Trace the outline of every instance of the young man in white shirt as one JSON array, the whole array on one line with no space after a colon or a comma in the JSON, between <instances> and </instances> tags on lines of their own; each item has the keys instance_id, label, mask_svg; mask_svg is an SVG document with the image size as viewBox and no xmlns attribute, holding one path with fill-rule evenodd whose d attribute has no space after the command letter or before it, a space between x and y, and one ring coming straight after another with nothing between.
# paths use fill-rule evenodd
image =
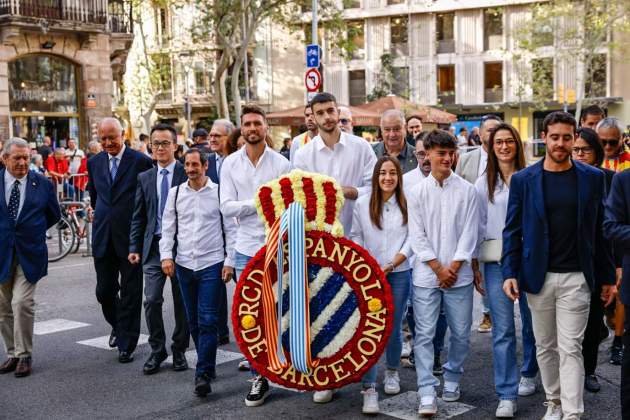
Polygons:
<instances>
[{"instance_id":1,"label":"young man in white shirt","mask_svg":"<svg viewBox=\"0 0 630 420\"><path fill-rule=\"evenodd\" d=\"M241 114L241 133L246 142L244 147L225 158L221 171L221 211L225 219L237 218L238 226L235 237L234 267L237 281L248 262L265 243L265 231L263 223L258 216L254 201L254 196L260 186L290 171L292 165L285 157L267 146L265 140L268 128L265 112L259 107L252 105L243 106ZM266 379L252 370L254 377L250 391L246 398L246 406L257 406L262 405L269 391L269 386Z\"/></svg>"},{"instance_id":2,"label":"young man in white shirt","mask_svg":"<svg viewBox=\"0 0 630 420\"><path fill-rule=\"evenodd\" d=\"M296 136L292 140L291 145L289 153L289 158L292 163L298 149L306 145L307 144L318 135L318 127L315 121L312 109L310 104L307 104L304 109L305 126L308 130Z\"/></svg>"},{"instance_id":3,"label":"young man in white shirt","mask_svg":"<svg viewBox=\"0 0 630 420\"><path fill-rule=\"evenodd\" d=\"M416 186L409 195L409 235L415 259L413 269L413 308L416 325L416 332L414 348L418 390L420 401L418 413L422 415L434 415L437 411L436 389L440 381L433 375L434 352L433 341L441 305L444 310L451 334L447 361L444 365L444 386L442 398L445 402L457 401L460 396L459 382L463 371L463 364L469 352L469 340L472 318L474 276L471 264L477 243L479 218L477 199L474 187L452 171L451 167L457 151L456 139L445 130L433 130L423 141L431 166L431 173Z\"/></svg>"},{"instance_id":4,"label":"young man in white shirt","mask_svg":"<svg viewBox=\"0 0 630 420\"><path fill-rule=\"evenodd\" d=\"M218 331L218 319L222 282L229 282L233 275L231 259L233 258L233 244L230 240L233 236L234 224L228 219L222 220L219 203L219 187L205 175L208 163L206 154L199 150L191 148L186 152L184 168L189 181L170 189L162 219L162 236L159 243L162 271L171 278L176 274L181 290L191 335L197 352L197 360L195 376L195 394L204 398L211 390L210 381L216 377L216 358ZM224 243L223 236L229 241Z\"/></svg>"},{"instance_id":5,"label":"young man in white shirt","mask_svg":"<svg viewBox=\"0 0 630 420\"><path fill-rule=\"evenodd\" d=\"M371 178L377 158L373 150L367 141L362 138L341 131L338 125L339 119L339 112L335 97L328 93L323 92L316 95L311 101L311 107L318 127L319 135L306 145L299 149L292 161L296 168L333 177L342 186L345 202L340 217L346 235L350 235L354 203L359 195L371 193Z\"/></svg>"}]
</instances>

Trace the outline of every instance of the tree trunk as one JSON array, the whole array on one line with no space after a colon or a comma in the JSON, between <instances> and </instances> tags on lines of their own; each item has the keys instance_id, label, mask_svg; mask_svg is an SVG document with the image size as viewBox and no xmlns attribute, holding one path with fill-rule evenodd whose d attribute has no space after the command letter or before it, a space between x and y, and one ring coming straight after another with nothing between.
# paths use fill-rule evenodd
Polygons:
<instances>
[{"instance_id":1,"label":"tree trunk","mask_svg":"<svg viewBox=\"0 0 630 420\"><path fill-rule=\"evenodd\" d=\"M225 84L226 73L230 62L231 57L230 53L224 50L217 52L217 61L218 63L214 73L213 84L213 88L215 99L217 106L217 111L219 118L229 119L229 111L227 97L227 92Z\"/></svg>"}]
</instances>

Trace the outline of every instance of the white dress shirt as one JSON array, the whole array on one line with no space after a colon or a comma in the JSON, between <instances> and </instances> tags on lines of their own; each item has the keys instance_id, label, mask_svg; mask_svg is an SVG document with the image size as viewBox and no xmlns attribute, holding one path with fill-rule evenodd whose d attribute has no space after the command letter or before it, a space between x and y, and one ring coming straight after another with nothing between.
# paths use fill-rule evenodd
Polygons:
<instances>
[{"instance_id":1,"label":"white dress shirt","mask_svg":"<svg viewBox=\"0 0 630 420\"><path fill-rule=\"evenodd\" d=\"M10 174L9 171L5 169L4 183L5 191L5 198L7 206L8 207L12 190L14 185L15 181L19 181L19 186L20 198L18 210L16 220L18 219L24 203L25 199L26 181L27 183L27 175L19 179Z\"/></svg>"},{"instance_id":2,"label":"white dress shirt","mask_svg":"<svg viewBox=\"0 0 630 420\"><path fill-rule=\"evenodd\" d=\"M466 286L473 281L473 272L470 264L477 246L479 219L479 214L476 190L472 185L453 172L441 185L431 174L413 189L408 198L409 218L409 232L412 250L416 257L413 268L413 286L432 288L439 288L437 277L427 262L436 259L444 266L448 266L454 261L463 261L454 287Z\"/></svg>"},{"instance_id":3,"label":"white dress shirt","mask_svg":"<svg viewBox=\"0 0 630 420\"><path fill-rule=\"evenodd\" d=\"M306 145L297 150L293 163L296 168L306 171L318 173L333 177L342 187L355 187L358 191L358 195L369 194L371 190L371 179L377 158L372 148L365 139L341 131L340 139L333 149L328 148L322 138L318 135ZM353 209L355 200L346 199L340 215L340 220L344 228L345 235L349 235L351 231Z\"/></svg>"},{"instance_id":4,"label":"white dress shirt","mask_svg":"<svg viewBox=\"0 0 630 420\"><path fill-rule=\"evenodd\" d=\"M479 236L479 241L495 239L502 239L502 234L505 224L509 194L509 187L499 178L494 192L493 203L489 203L488 194L487 176L485 174L476 181L475 186L478 197L480 220Z\"/></svg>"},{"instance_id":5,"label":"white dress shirt","mask_svg":"<svg viewBox=\"0 0 630 420\"><path fill-rule=\"evenodd\" d=\"M406 260L392 271L397 272L410 270L409 259L412 253L408 235L408 225L403 223L403 216L396 199L395 195L383 204L381 223L382 230L374 225L370 217L370 195L362 195L356 202L353 212L352 228L349 239L363 247L376 259L380 267L392 261L396 254L400 253L406 256Z\"/></svg>"},{"instance_id":6,"label":"white dress shirt","mask_svg":"<svg viewBox=\"0 0 630 420\"><path fill-rule=\"evenodd\" d=\"M224 241L221 233L222 223L219 207L219 187L208 178L205 186L196 191L189 186L189 182L180 185L176 204L178 216L177 253L175 260L177 264L194 271L198 271L211 266L225 260L225 265L232 266L234 257L233 242L235 227L231 219L225 218L223 222L227 243L224 250ZM162 220L162 237L159 243L161 260L172 259L175 236L175 210L174 203L177 187L172 187L169 192Z\"/></svg>"},{"instance_id":7,"label":"white dress shirt","mask_svg":"<svg viewBox=\"0 0 630 420\"><path fill-rule=\"evenodd\" d=\"M418 185L425 177L419 167L417 167L412 170L404 174L403 175L403 191L406 197L408 196L416 185Z\"/></svg>"},{"instance_id":8,"label":"white dress shirt","mask_svg":"<svg viewBox=\"0 0 630 420\"><path fill-rule=\"evenodd\" d=\"M265 232L263 222L258 216L254 202L254 197L260 186L290 171L292 164L284 157L267 146L255 167L247 155L246 146L225 158L222 166L226 172L222 175L220 192L221 200L221 210L225 219L236 218L238 223L235 242L235 251L247 256L253 256L265 244Z\"/></svg>"},{"instance_id":9,"label":"white dress shirt","mask_svg":"<svg viewBox=\"0 0 630 420\"><path fill-rule=\"evenodd\" d=\"M111 174L112 162L114 157L118 158L117 159L117 167L119 170L120 166L122 157L126 148L126 147L123 142L122 148L116 156L115 156L108 154L109 170Z\"/></svg>"},{"instance_id":10,"label":"white dress shirt","mask_svg":"<svg viewBox=\"0 0 630 420\"><path fill-rule=\"evenodd\" d=\"M478 178L482 176L485 173L487 165L488 155L482 145L480 148L479 146L480 153L478 171L477 176Z\"/></svg>"}]
</instances>

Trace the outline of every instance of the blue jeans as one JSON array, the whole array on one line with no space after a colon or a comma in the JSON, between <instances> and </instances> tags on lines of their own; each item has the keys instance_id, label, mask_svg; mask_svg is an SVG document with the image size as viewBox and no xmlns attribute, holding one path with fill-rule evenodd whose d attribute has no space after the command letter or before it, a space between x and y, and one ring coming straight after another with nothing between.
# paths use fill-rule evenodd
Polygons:
<instances>
[{"instance_id":1,"label":"blue jeans","mask_svg":"<svg viewBox=\"0 0 630 420\"><path fill-rule=\"evenodd\" d=\"M444 345L444 341L447 329L447 324L446 319L443 308L441 307L437 323L435 336L433 340L434 352L437 357L443 351ZM413 339L415 339L415 324L413 308L413 286L410 290L409 305L407 308L407 313L406 317ZM412 351L413 354L413 348Z\"/></svg>"},{"instance_id":2,"label":"blue jeans","mask_svg":"<svg viewBox=\"0 0 630 420\"><path fill-rule=\"evenodd\" d=\"M472 321L473 293L473 284L460 287L445 289L437 288L413 287L413 303L416 326L416 334L414 342L414 347L418 392L420 396L433 395L435 388L440 382L433 374L434 351L433 344L441 305L443 307L448 327L451 331L447 361L443 366L445 381L459 383L463 370L463 365L469 352L470 346L469 340Z\"/></svg>"},{"instance_id":3,"label":"blue jeans","mask_svg":"<svg viewBox=\"0 0 630 420\"><path fill-rule=\"evenodd\" d=\"M242 254L235 250L234 263L234 268L236 281L238 282L242 273L251 259L253 257ZM256 370L252 366L250 370L253 376L257 376L258 374Z\"/></svg>"},{"instance_id":4,"label":"blue jeans","mask_svg":"<svg viewBox=\"0 0 630 420\"><path fill-rule=\"evenodd\" d=\"M186 312L190 332L196 347L197 354L196 377L206 374L214 374L216 361L218 321L218 312L220 301L220 288L222 283L221 274L224 262L221 262L198 271L194 271L176 264L176 271Z\"/></svg>"},{"instance_id":5,"label":"blue jeans","mask_svg":"<svg viewBox=\"0 0 630 420\"><path fill-rule=\"evenodd\" d=\"M503 292L503 278L500 265L496 263L486 263L484 269L484 275L491 316L493 324L492 332L493 344L494 377L496 392L499 399L516 400L518 393L519 374L516 353L516 335L514 317L514 303ZM523 361L521 375L525 377L533 377L537 375L538 369L536 358L535 340L532 327L531 313L527 303L526 294L522 292L519 302L522 323Z\"/></svg>"},{"instance_id":6,"label":"blue jeans","mask_svg":"<svg viewBox=\"0 0 630 420\"><path fill-rule=\"evenodd\" d=\"M411 270L407 270L400 272L394 272L387 275L387 279L391 287L394 307L394 320L392 332L386 347L386 361L388 369L397 370L400 364L400 357L402 350L402 322L409 296L411 280ZM362 382L365 387L376 386L377 366L377 362L363 375Z\"/></svg>"}]
</instances>

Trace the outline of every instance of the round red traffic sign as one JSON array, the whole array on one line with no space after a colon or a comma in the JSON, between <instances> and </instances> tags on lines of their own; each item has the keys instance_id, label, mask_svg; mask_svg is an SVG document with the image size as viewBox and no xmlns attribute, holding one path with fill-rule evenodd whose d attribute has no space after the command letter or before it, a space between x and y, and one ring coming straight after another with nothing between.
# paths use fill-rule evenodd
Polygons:
<instances>
[{"instance_id":1,"label":"round red traffic sign","mask_svg":"<svg viewBox=\"0 0 630 420\"><path fill-rule=\"evenodd\" d=\"M319 71L315 68L311 68L306 72L305 77L305 85L308 92L315 92L320 88L321 84L321 75Z\"/></svg>"}]
</instances>

